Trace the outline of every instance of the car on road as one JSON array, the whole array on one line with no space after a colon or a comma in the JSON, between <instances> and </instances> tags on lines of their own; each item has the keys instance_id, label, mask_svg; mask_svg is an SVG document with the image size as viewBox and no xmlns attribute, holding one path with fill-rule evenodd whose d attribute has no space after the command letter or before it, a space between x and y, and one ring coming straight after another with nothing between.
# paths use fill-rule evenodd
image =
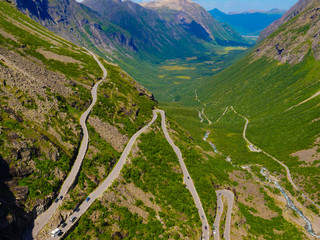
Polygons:
<instances>
[{"instance_id":1,"label":"car on road","mask_svg":"<svg viewBox=\"0 0 320 240\"><path fill-rule=\"evenodd\" d=\"M218 194L221 195L221 193Z\"/></svg>"},{"instance_id":2,"label":"car on road","mask_svg":"<svg viewBox=\"0 0 320 240\"><path fill-rule=\"evenodd\" d=\"M187 178L190 179L189 175Z\"/></svg>"},{"instance_id":3,"label":"car on road","mask_svg":"<svg viewBox=\"0 0 320 240\"><path fill-rule=\"evenodd\" d=\"M68 224L64 222L65 223L62 223L61 227L63 228Z\"/></svg>"},{"instance_id":4,"label":"car on road","mask_svg":"<svg viewBox=\"0 0 320 240\"><path fill-rule=\"evenodd\" d=\"M207 230L207 226L205 226L205 230Z\"/></svg>"},{"instance_id":5,"label":"car on road","mask_svg":"<svg viewBox=\"0 0 320 240\"><path fill-rule=\"evenodd\" d=\"M213 234L216 234L216 230L214 224L213 227Z\"/></svg>"},{"instance_id":6,"label":"car on road","mask_svg":"<svg viewBox=\"0 0 320 240\"><path fill-rule=\"evenodd\" d=\"M86 200L87 203L90 199L90 197L87 197Z\"/></svg>"},{"instance_id":7,"label":"car on road","mask_svg":"<svg viewBox=\"0 0 320 240\"><path fill-rule=\"evenodd\" d=\"M59 200L59 198L56 198L54 202L57 203Z\"/></svg>"},{"instance_id":8,"label":"car on road","mask_svg":"<svg viewBox=\"0 0 320 240\"><path fill-rule=\"evenodd\" d=\"M70 218L70 222L72 223L78 218L74 216L75 217Z\"/></svg>"},{"instance_id":9,"label":"car on road","mask_svg":"<svg viewBox=\"0 0 320 240\"><path fill-rule=\"evenodd\" d=\"M76 212L79 212L80 210L80 208L78 207L77 208L76 207L74 211Z\"/></svg>"},{"instance_id":10,"label":"car on road","mask_svg":"<svg viewBox=\"0 0 320 240\"><path fill-rule=\"evenodd\" d=\"M51 237L54 237L62 233L62 231L58 228L57 228L51 232Z\"/></svg>"},{"instance_id":11,"label":"car on road","mask_svg":"<svg viewBox=\"0 0 320 240\"><path fill-rule=\"evenodd\" d=\"M60 196L59 199L62 200L63 198L63 196Z\"/></svg>"}]
</instances>

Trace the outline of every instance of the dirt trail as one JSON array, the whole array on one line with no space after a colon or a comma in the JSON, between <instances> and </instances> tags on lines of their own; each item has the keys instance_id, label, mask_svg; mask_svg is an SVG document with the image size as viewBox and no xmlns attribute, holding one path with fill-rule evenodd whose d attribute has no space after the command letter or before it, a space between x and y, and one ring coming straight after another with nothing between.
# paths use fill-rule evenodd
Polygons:
<instances>
[{"instance_id":1,"label":"dirt trail","mask_svg":"<svg viewBox=\"0 0 320 240\"><path fill-rule=\"evenodd\" d=\"M300 103L293 106L286 110L287 111L288 111L305 103L320 95L320 91L318 91L318 92L309 98L301 102Z\"/></svg>"}]
</instances>

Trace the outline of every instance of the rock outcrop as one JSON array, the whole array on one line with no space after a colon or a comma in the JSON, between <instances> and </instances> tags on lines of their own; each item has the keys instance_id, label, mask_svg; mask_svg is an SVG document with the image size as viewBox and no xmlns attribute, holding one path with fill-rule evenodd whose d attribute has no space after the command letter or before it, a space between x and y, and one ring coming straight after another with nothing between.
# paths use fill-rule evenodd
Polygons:
<instances>
[{"instance_id":1,"label":"rock outcrop","mask_svg":"<svg viewBox=\"0 0 320 240\"><path fill-rule=\"evenodd\" d=\"M256 50L254 56L257 58L265 56L275 59L282 63L286 63L295 64L301 62L309 54L314 56L318 60L320 60L320 24L319 20L320 14L320 7L318 1L313 0L301 0L292 8L277 22L273 24L261 35L261 39L270 34L272 34L262 42Z\"/></svg>"}]
</instances>

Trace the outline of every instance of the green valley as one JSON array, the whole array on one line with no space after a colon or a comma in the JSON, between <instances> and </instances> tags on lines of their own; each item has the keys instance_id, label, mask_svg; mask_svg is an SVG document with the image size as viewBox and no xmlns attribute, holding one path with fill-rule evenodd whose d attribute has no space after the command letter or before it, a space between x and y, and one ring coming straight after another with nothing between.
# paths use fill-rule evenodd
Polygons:
<instances>
[{"instance_id":1,"label":"green valley","mask_svg":"<svg viewBox=\"0 0 320 240\"><path fill-rule=\"evenodd\" d=\"M301 0L280 18L262 32L257 43L253 46L230 26L217 21L200 5L190 0L164 0L141 3L113 0L86 0L82 2L71 0L0 0L0 235L0 239L53 239L200 239L204 240L231 239L311 239L320 239L320 104L320 44L319 23L320 8L318 0ZM247 32L253 32L251 24Z\"/></svg>"}]
</instances>

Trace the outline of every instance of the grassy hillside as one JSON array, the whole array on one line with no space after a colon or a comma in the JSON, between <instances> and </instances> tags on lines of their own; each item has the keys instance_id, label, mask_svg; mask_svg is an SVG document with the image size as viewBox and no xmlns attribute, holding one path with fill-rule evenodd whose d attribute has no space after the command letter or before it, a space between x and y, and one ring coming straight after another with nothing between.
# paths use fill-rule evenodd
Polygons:
<instances>
[{"instance_id":1,"label":"grassy hillside","mask_svg":"<svg viewBox=\"0 0 320 240\"><path fill-rule=\"evenodd\" d=\"M141 136L133 151L128 163L124 168L121 175L118 179L108 191L104 193L103 197L92 206L87 214L80 221L74 232L67 237L67 239L73 239L83 237L84 235L88 238L111 239L118 237L133 239L181 239L198 238L200 235L200 221L198 213L191 196L183 183L181 170L176 156L171 147L163 136L159 119L151 128L150 132ZM96 220L99 215L99 221Z\"/></svg>"},{"instance_id":2,"label":"grassy hillside","mask_svg":"<svg viewBox=\"0 0 320 240\"><path fill-rule=\"evenodd\" d=\"M1 172L0 176L1 192L1 204L0 211L1 225L0 238L20 238L28 224L39 214L51 204L76 157L82 135L79 118L91 103L91 87L102 75L101 69L93 58L86 50L75 45L54 34L15 9L11 4L0 0L0 112L1 126L0 145L1 153L0 158ZM150 93L138 84L117 66L101 58L108 71L109 77L99 88L99 103L93 111L89 120L90 141L88 159L96 159L95 166L84 165L85 171L80 175L78 180L84 188L97 186L87 181L95 170L109 164L111 168L100 175L100 179L104 178L117 160L118 155L130 136L146 122L150 120L152 107L156 105ZM109 129L109 138L101 138L98 133L102 129Z\"/></svg>"},{"instance_id":3,"label":"grassy hillside","mask_svg":"<svg viewBox=\"0 0 320 240\"><path fill-rule=\"evenodd\" d=\"M317 225L319 210L312 202L302 197L301 192L295 190L287 178L285 168L262 152L250 152L248 145L243 138L243 131L245 124L245 119L236 113L241 114L249 120L246 136L253 144L287 165L290 169L293 181L300 189L316 203L320 205L319 178L320 151L319 144L319 74L320 67L317 28L319 23L318 18L313 17L318 11L315 1L310 1L307 8L284 25L237 63L206 80L194 85L185 96L183 108L178 104L161 104L169 115L190 132L196 144L205 148L203 138L205 131L211 131L208 141L212 142L222 155L230 158L234 168L227 176L238 184L232 182L228 184L235 186L240 202L235 206L251 227L247 232L256 235L272 236L270 239L306 239L311 236L302 236L301 232L306 233L295 212L289 210L291 218L284 211L286 202L275 187L267 184L260 173L261 167L266 167L279 183L291 196L296 205L313 224L316 233L320 232ZM300 225L299 231L285 231L281 234L274 236L275 223L281 218L293 225ZM267 204L275 213L268 214L264 207L259 207L260 194L265 191L269 194L263 198L272 201ZM205 113L213 123L210 125L202 114L204 121L200 123L199 112L204 108ZM239 239L241 222L236 220L236 226L232 231ZM260 186L256 193L250 196L254 191L254 187L248 187L252 181ZM272 228L261 228L257 226L263 222ZM220 170L230 168L225 165L216 167ZM200 102L196 101L194 89L197 93ZM271 218L273 222L267 223ZM241 237L247 239L248 235ZM232 105L237 113L232 110Z\"/></svg>"},{"instance_id":4,"label":"grassy hillside","mask_svg":"<svg viewBox=\"0 0 320 240\"><path fill-rule=\"evenodd\" d=\"M320 66L319 62L315 60L313 56L309 56L304 61L296 65L283 64L279 66L278 62L265 59L267 58L260 59L249 64L250 59L249 57L236 64L223 73L218 75L212 82L204 87L205 91L201 90L199 95L206 96L207 108L207 112L211 119L217 119L225 107L232 105L239 112L249 118L250 122L248 130L248 138L258 146L275 156L288 165L294 171L294 175L303 188L312 194L319 200L319 193L313 185L319 183L316 171L319 160L314 161L311 165L307 165L295 157L290 155L300 150L313 148L317 141L319 130L319 123L318 118L320 111L317 98L315 98L298 106L295 106L317 93L320 86L318 79ZM212 101L212 96L220 101ZM207 95L209 91L211 96Z\"/></svg>"}]
</instances>

